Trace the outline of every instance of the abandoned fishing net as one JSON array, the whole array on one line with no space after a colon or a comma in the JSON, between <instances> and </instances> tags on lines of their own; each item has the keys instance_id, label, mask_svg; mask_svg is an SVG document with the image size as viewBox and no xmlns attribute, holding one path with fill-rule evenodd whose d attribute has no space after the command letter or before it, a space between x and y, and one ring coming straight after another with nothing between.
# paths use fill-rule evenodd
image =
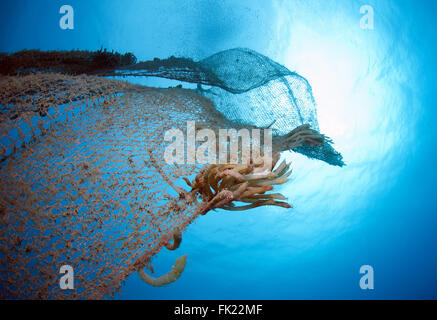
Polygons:
<instances>
[{"instance_id":1,"label":"abandoned fishing net","mask_svg":"<svg viewBox=\"0 0 437 320\"><path fill-rule=\"evenodd\" d=\"M312 129L319 131L316 107L311 87L306 79L267 57L247 48L236 48L217 53L198 62L185 58L178 58L172 57L163 60L157 59L119 68L118 72L108 74L142 76L155 76L197 83L199 92L213 101L217 109L229 119L244 124L272 128L277 136L284 135L300 125L308 124ZM343 165L342 157L329 142L321 145L303 145L292 149L309 157L321 160L333 165L339 166ZM202 84L211 86L209 90L202 89Z\"/></svg>"},{"instance_id":2,"label":"abandoned fishing net","mask_svg":"<svg viewBox=\"0 0 437 320\"><path fill-rule=\"evenodd\" d=\"M333 149L331 140L319 133L314 102L308 82L297 74L253 51L246 49L235 49L222 52L198 62L183 58L173 58L137 63L130 55L128 63L99 64L98 73L88 64L86 74L79 75L64 68L64 64L71 65L71 53L67 64L57 52L55 61L36 68L33 62L20 69L29 53L22 53L18 61L13 56L0 58L0 70L8 70L0 78L0 180L0 298L29 299L99 299L112 296L121 289L124 280L135 271L144 281L153 286L165 285L179 279L188 258L183 254L176 262L172 270L160 278L153 275L152 258L164 247L170 250L177 249L182 240L182 234L197 217L216 209L235 211L265 206L291 207L282 194L272 192L275 186L287 182L291 172L289 164L278 161L281 150L293 150L335 165L343 165L341 155ZM265 166L265 161L252 157L248 163L201 163L187 161L168 163L164 156L169 145L175 141L164 140L165 134L177 127L187 137L192 129L196 134L206 128L216 132L222 129L260 129L269 127L273 132L270 168ZM159 76L197 83L197 90L174 88L163 89L146 87L103 77L109 75ZM60 272L66 265L74 270L74 289L65 289L60 284ZM3 68L7 61L15 63L13 68ZM94 59L87 52L86 61ZM203 141L194 141L196 148ZM49 53L43 59L51 61Z\"/></svg>"}]
</instances>

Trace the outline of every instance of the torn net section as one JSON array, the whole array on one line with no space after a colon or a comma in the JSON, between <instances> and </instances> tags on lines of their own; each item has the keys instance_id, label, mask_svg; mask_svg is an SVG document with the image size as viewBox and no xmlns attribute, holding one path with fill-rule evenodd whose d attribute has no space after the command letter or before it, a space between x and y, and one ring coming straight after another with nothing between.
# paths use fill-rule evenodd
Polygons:
<instances>
[{"instance_id":1,"label":"torn net section","mask_svg":"<svg viewBox=\"0 0 437 320\"><path fill-rule=\"evenodd\" d=\"M243 48L237 48L220 52L197 62L190 59L171 57L167 59L156 59L152 61L143 62L118 70L114 75L154 76L190 82L198 84L198 92L207 97L214 102L217 110L230 120L239 123L264 128L269 127L275 130L275 135L282 136L301 125L309 124L312 129L319 131L316 106L311 87L306 79L267 57L249 49ZM332 141L328 140L324 144L317 146L303 146L292 149L309 157L324 161L332 165L343 166L342 155L333 148ZM201 85L213 86L205 91Z\"/></svg>"},{"instance_id":2,"label":"torn net section","mask_svg":"<svg viewBox=\"0 0 437 320\"><path fill-rule=\"evenodd\" d=\"M174 127L182 128L188 119L206 127L225 125L209 100L191 91L179 89L155 89L130 85L119 81L101 79L100 93L65 105L63 109L69 120L55 123L61 115L53 118L54 123L31 142L24 144L24 148L5 158L0 166L0 294L2 298L101 298L115 293L128 275L149 261L168 240L167 235L177 227L183 231L198 215L197 204L182 201L156 169L161 168L171 182L181 176L189 177L197 168L193 165L170 166L165 163L162 155L165 146L163 142L164 132ZM27 81L36 86L44 82L53 89L52 94L70 92L56 87L62 81L83 81L83 78L51 75L51 86L46 75L32 75ZM59 271L62 265L72 265L75 276L75 290L61 290L59 286ZM117 88L123 88L123 94L104 99ZM2 125L6 131L11 129L11 123L7 122ZM77 106L86 106L74 115ZM38 93L53 97L50 93L42 91ZM28 114L24 112L17 121ZM48 117L42 116L40 122Z\"/></svg>"}]
</instances>

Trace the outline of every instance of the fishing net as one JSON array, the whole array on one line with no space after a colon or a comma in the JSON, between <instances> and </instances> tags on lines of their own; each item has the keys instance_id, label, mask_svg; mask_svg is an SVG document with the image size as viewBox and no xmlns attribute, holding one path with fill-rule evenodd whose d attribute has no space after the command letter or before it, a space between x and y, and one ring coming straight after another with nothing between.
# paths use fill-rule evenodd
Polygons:
<instances>
[{"instance_id":1,"label":"fishing net","mask_svg":"<svg viewBox=\"0 0 437 320\"><path fill-rule=\"evenodd\" d=\"M341 156L333 150L329 139L318 132L314 103L306 80L294 74L273 75L275 68L287 69L275 63L266 66L269 80L264 81L261 70L248 84L239 73L249 65L236 66L235 73L230 66L232 59L244 59L248 53L249 64L255 64L259 56L250 51L235 51L225 55L224 69L220 71L220 54L191 65L183 67L186 75L205 70L223 85L193 90L177 88L160 89L146 87L90 75L68 75L49 72L0 77L1 132L0 195L0 294L2 298L74 299L85 298L102 298L115 295L131 272L138 271L141 279L153 286L169 284L180 276L185 266L186 256L179 258L170 272L159 279L151 276L144 271L153 272L152 259L163 247L173 251L178 248L184 231L197 217L218 208L229 210L245 210L261 206L291 207L283 195L271 192L274 186L288 181L291 165L278 161L280 151L301 148L310 148L341 162ZM163 155L168 144L163 138L167 131L177 128L188 134L187 123L193 121L196 131L208 128L213 130L274 127L272 167L266 168L263 162L254 158L247 164L167 164ZM74 269L74 290L63 290L59 284L60 269L67 265ZM163 72L163 63L155 60L155 72ZM279 103L286 103L292 112L285 108L275 109ZM242 93L233 93L225 87L230 86ZM167 65L167 75L175 70ZM199 85L207 84L206 75ZM238 77L233 85L231 77ZM246 115L252 110L252 119ZM280 117L288 117L288 122Z\"/></svg>"},{"instance_id":2,"label":"fishing net","mask_svg":"<svg viewBox=\"0 0 437 320\"><path fill-rule=\"evenodd\" d=\"M157 59L119 68L117 72L105 72L109 75L154 76L197 83L199 92L213 101L217 109L229 119L243 124L261 127L271 127L276 135L284 135L300 125L308 124L312 129L319 131L316 107L311 87L306 79L267 57L247 48L237 48L223 51L215 54L198 62L185 58L178 58L172 57L163 60ZM318 159L337 166L343 166L342 155L333 148L331 142L315 146L305 145L294 148L293 151L303 154L308 157ZM212 86L207 91L201 87L202 84Z\"/></svg>"}]
</instances>

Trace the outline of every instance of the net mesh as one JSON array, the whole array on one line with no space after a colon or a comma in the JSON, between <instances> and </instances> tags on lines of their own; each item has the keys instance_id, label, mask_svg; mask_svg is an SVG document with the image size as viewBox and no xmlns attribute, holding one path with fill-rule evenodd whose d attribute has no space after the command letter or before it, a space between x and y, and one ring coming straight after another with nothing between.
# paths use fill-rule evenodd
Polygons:
<instances>
[{"instance_id":1,"label":"net mesh","mask_svg":"<svg viewBox=\"0 0 437 320\"><path fill-rule=\"evenodd\" d=\"M276 135L281 137L300 125L309 124L312 129L319 131L316 106L311 87L305 78L265 56L247 48L237 48L223 51L197 62L184 58L157 59L122 68L118 72L105 74L140 76L154 76L191 82L198 84L198 92L213 101L217 109L230 120L240 123L260 127L270 126ZM311 158L322 160L332 165L343 166L342 155L333 148L332 143L328 142L315 146L299 146L292 150ZM201 87L202 84L213 86L207 90Z\"/></svg>"},{"instance_id":2,"label":"net mesh","mask_svg":"<svg viewBox=\"0 0 437 320\"><path fill-rule=\"evenodd\" d=\"M289 72L280 76L273 71L278 68L285 72L285 68L272 62L267 68L272 77L260 72L249 83L238 85L243 79L238 74L245 66L236 68L235 75L229 65L232 59L244 59L249 54L248 64L262 64L263 56L237 50L224 55L218 54L184 71L203 70L203 80L219 79L223 85L207 89L188 90L177 88L162 89L145 87L121 81L86 75L78 76L50 73L38 73L21 76L1 76L0 81L1 129L0 200L0 298L76 299L81 298L102 298L115 295L131 272L151 267L151 258L174 239L173 250L180 241L180 233L199 216L212 209L243 210L263 205L275 205L289 208L281 194L269 194L275 184L286 183L290 166L282 163L275 167L279 151L300 148L312 148L319 151L332 146L329 139L319 134L314 104L307 80ZM174 127L184 129L186 121L195 121L196 129L209 128L216 131L223 128L264 128L270 125L276 129L273 144L274 170L257 177L253 175L263 167L255 161L246 166L168 165L163 156L167 144L163 142L164 133ZM74 267L75 290L62 290L59 285L59 270L64 264ZM236 207L233 201L244 201L246 206ZM225 86L244 91L234 94ZM218 71L221 59L226 68ZM237 77L235 84L224 80ZM174 70L167 66L167 74Z\"/></svg>"},{"instance_id":3,"label":"net mesh","mask_svg":"<svg viewBox=\"0 0 437 320\"><path fill-rule=\"evenodd\" d=\"M123 95L94 103L90 99L80 115L54 125L34 142L27 144L23 150L5 159L0 169L1 183L0 191L1 229L0 233L1 255L1 277L3 297L48 298L91 298L101 298L116 291L125 277L136 269L135 262L141 258L145 261L159 251L166 235L177 226L183 230L195 217L195 204L185 205L183 201L176 201L167 183L156 169L157 164L152 162L149 151L156 155L153 159L171 180L192 174L196 166L169 167L162 159L164 132L186 120L195 120L202 124L211 112L209 103L205 98L184 90L165 90L135 87L113 81L103 80L110 87L124 87ZM58 284L59 269L62 265L72 265L75 272L76 291L61 291ZM64 114L71 113L76 105L72 104L64 109ZM30 77L39 84L39 75Z\"/></svg>"}]
</instances>

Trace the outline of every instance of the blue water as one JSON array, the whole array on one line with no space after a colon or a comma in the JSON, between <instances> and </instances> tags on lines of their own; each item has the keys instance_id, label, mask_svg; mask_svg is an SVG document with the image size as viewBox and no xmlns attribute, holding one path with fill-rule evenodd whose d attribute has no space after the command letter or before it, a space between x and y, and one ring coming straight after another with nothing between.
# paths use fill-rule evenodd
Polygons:
<instances>
[{"instance_id":1,"label":"blue water","mask_svg":"<svg viewBox=\"0 0 437 320\"><path fill-rule=\"evenodd\" d=\"M79 49L96 50L104 47L122 52L131 51L141 60L174 55L199 59L228 48L247 47L266 55L307 78L313 88L321 131L334 140L336 149L342 152L347 167L338 168L291 153L283 155L293 163L292 181L278 190L287 196L295 209L265 208L239 213L216 210L200 218L185 232L181 247L175 253L163 249L153 261L157 274L167 272L179 254L188 254L187 267L179 280L168 287L154 288L142 283L136 274L129 277L118 299L366 299L437 299L437 221L435 160L436 154L436 106L434 97L437 48L435 35L437 2L393 0L339 1L326 0L312 1L121 1L116 0L94 1L69 0L55 1L29 1L17 0L0 2L0 51L12 52L23 49ZM74 7L74 30L61 30L59 9L64 3ZM374 270L374 290L362 290L359 285L361 265L371 265ZM360 29L361 5L371 5L374 10L374 29ZM147 84L160 85L157 80L143 80Z\"/></svg>"}]
</instances>

